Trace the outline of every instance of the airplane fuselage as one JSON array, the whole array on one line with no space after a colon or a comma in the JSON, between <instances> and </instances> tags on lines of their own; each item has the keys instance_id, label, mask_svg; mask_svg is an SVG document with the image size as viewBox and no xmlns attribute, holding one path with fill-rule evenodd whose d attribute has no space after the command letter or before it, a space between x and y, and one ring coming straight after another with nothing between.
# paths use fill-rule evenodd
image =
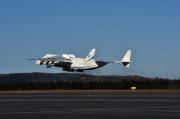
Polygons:
<instances>
[{"instance_id":1,"label":"airplane fuselage","mask_svg":"<svg viewBox=\"0 0 180 119\"><path fill-rule=\"evenodd\" d=\"M88 70L95 69L99 68L109 63L110 62L105 62L105 61L90 59L92 60L87 61L83 58L75 58L77 57L69 59L58 58L58 62L54 62L50 61L53 59L49 58L44 58L40 59L35 63L37 64L44 65L42 64L47 65L47 68L50 68L52 66L59 67L63 68L64 71L69 71L73 72L74 71L83 72L84 70Z\"/></svg>"}]
</instances>

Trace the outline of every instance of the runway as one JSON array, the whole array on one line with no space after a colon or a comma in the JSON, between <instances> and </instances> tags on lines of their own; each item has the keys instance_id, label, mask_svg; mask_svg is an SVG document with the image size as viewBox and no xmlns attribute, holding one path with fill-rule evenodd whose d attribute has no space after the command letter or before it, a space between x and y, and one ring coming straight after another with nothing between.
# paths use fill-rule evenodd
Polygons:
<instances>
[{"instance_id":1,"label":"runway","mask_svg":"<svg viewBox=\"0 0 180 119\"><path fill-rule=\"evenodd\" d=\"M73 119L133 119L154 119L152 118L161 119L180 119L180 91L46 91L31 91L29 92L0 92L0 119Z\"/></svg>"}]
</instances>

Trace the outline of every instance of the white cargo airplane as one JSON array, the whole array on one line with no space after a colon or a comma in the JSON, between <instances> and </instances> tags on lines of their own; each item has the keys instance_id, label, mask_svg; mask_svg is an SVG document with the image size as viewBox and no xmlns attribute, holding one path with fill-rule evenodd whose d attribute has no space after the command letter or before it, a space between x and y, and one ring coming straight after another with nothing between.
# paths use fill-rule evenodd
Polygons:
<instances>
[{"instance_id":1,"label":"white cargo airplane","mask_svg":"<svg viewBox=\"0 0 180 119\"><path fill-rule=\"evenodd\" d=\"M96 49L92 49L89 53L85 58L76 57L75 55L71 54L62 54L62 56L58 55L51 54L47 54L43 57L37 60L35 59L29 59L32 60L36 60L36 64L39 65L47 65L47 68L51 68L52 66L56 67L60 67L64 70L63 71L75 72L73 71L79 72L83 72L85 70L91 70L99 68L104 66L110 63L121 64L125 67L128 68L129 68L131 61L131 50L128 50L122 59L123 60L115 61L110 61L96 60L92 58L94 58L96 53Z\"/></svg>"}]
</instances>

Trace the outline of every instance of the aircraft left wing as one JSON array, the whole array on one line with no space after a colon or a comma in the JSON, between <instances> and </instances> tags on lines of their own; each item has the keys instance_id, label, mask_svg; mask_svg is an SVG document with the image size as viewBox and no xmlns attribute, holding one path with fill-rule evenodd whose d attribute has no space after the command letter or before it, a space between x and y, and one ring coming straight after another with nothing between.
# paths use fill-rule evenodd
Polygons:
<instances>
[{"instance_id":1,"label":"aircraft left wing","mask_svg":"<svg viewBox=\"0 0 180 119\"><path fill-rule=\"evenodd\" d=\"M53 64L60 62L58 61L62 59L60 56L51 54L46 54L45 56L37 60L36 59L36 64L40 64L40 65L44 64L49 65L55 65Z\"/></svg>"}]
</instances>

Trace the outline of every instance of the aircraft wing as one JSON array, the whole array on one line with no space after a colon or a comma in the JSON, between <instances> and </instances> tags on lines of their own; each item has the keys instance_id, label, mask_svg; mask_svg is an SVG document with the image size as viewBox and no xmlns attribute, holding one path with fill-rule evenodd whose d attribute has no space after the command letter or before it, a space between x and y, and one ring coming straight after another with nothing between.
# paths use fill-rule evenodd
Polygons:
<instances>
[{"instance_id":1,"label":"aircraft wing","mask_svg":"<svg viewBox=\"0 0 180 119\"><path fill-rule=\"evenodd\" d=\"M51 64L51 65L56 63L57 61L58 63L60 58L61 60L61 57L56 55L48 54L46 54L46 55L38 60L37 60L36 64L48 64L46 65L50 64Z\"/></svg>"},{"instance_id":2,"label":"aircraft wing","mask_svg":"<svg viewBox=\"0 0 180 119\"><path fill-rule=\"evenodd\" d=\"M62 58L61 56L54 56L56 57L44 58L39 60L43 61L44 65L46 63L47 64L51 64L52 65L66 63L71 63L71 60Z\"/></svg>"}]
</instances>

